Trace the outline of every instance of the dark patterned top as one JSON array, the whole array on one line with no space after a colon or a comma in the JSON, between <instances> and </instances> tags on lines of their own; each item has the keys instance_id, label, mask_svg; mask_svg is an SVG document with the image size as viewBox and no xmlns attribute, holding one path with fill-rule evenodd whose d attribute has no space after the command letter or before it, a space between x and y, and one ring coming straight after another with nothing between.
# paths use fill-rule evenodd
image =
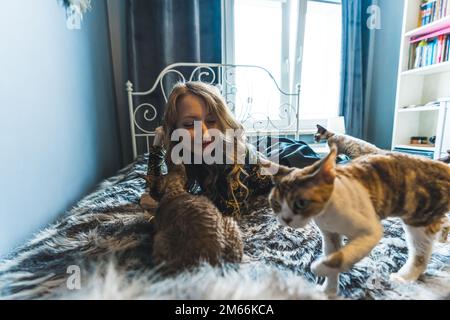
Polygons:
<instances>
[{"instance_id":1,"label":"dark patterned top","mask_svg":"<svg viewBox=\"0 0 450 320\"><path fill-rule=\"evenodd\" d=\"M217 191L216 194L212 200L217 207L223 214L237 217L243 207L247 205L247 200L255 196L268 194L272 187L272 181L270 176L260 174L260 166L257 153L249 146L247 150L246 160L243 166L245 173L241 173L240 181L247 187L248 191L242 186L236 183L229 183L228 178L232 169L232 165L224 165L220 172L224 173L219 175L216 182ZM156 177L167 174L168 169L165 161L166 151L161 146L152 146L149 151L149 158L147 175L151 177ZM208 196L202 189L200 179L196 179L188 182L188 191L193 194L204 194ZM157 187L149 185L150 194L157 199L160 195L157 190ZM249 158L256 155L256 164L249 164Z\"/></svg>"}]
</instances>

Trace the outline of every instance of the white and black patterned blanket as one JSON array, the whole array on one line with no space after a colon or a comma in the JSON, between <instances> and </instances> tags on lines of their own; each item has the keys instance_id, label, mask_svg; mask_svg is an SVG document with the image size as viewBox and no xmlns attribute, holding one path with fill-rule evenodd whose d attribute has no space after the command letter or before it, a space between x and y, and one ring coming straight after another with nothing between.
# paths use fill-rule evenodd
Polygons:
<instances>
[{"instance_id":1,"label":"white and black patterned blanket","mask_svg":"<svg viewBox=\"0 0 450 320\"><path fill-rule=\"evenodd\" d=\"M321 254L321 239L314 225L300 231L280 226L263 201L259 201L249 213L244 215L240 224L245 236L245 264L215 268L205 265L193 272L181 274L175 278L160 279L155 272L151 257L151 241L154 230L149 222L150 214L142 209L138 204L145 187L144 181L136 175L146 171L146 157L141 157L134 163L123 169L115 176L105 181L92 193L84 198L58 221L34 236L32 240L22 246L0 261L0 297L7 299L62 298L191 299L306 299L327 298L316 290L315 283L321 282L310 273L310 263ZM450 244L437 244L426 274L414 285L394 285L389 282L389 274L397 270L405 262L407 250L400 221L389 220L384 222L385 237L369 256L359 263L349 272L341 275L340 282L341 295L346 298L359 299L434 299L450 298ZM81 290L67 285L71 275L70 266L80 266Z\"/></svg>"}]
</instances>

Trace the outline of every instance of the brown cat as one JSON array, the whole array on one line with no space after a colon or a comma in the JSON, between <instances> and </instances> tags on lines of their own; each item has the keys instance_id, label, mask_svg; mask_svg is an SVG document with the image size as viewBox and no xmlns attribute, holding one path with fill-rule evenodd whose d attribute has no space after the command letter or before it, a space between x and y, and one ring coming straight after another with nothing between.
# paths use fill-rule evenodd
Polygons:
<instances>
[{"instance_id":1,"label":"brown cat","mask_svg":"<svg viewBox=\"0 0 450 320\"><path fill-rule=\"evenodd\" d=\"M336 134L330 131L319 125L317 125L318 130L314 137L316 142L319 142L323 140L327 141L329 146L336 145L337 147L338 154L344 154L353 159L357 158L364 155L371 154L377 154L385 152L376 146L365 141L348 135Z\"/></svg>"},{"instance_id":2,"label":"brown cat","mask_svg":"<svg viewBox=\"0 0 450 320\"><path fill-rule=\"evenodd\" d=\"M195 196L188 193L185 187L187 180L185 169L183 165L174 165L166 176L157 177L162 196L155 212L155 222L156 232L153 247L153 256L155 264L162 264L163 271L170 274L197 266L201 262L208 262L214 266L222 262L231 262L236 263L241 262L243 255L243 244L240 229L233 218L223 216L212 202L204 196Z\"/></svg>"},{"instance_id":3,"label":"brown cat","mask_svg":"<svg viewBox=\"0 0 450 320\"><path fill-rule=\"evenodd\" d=\"M330 154L324 159L309 167L298 169L280 166L278 173L273 178L275 185L269 197L270 204L282 224L297 228L303 228L312 219L321 231L323 239L323 249L325 256L312 264L311 269L316 275L327 277L324 287L327 292L336 292L339 273L347 270L370 253L380 240L383 234L381 219L389 217L400 217L404 223L409 253L409 257L405 265L395 274L391 275L391 279L403 282L416 280L425 270L432 251L433 242L446 219L446 213L450 211L450 165L424 158L397 153L369 155L355 159L349 164L336 167L335 160L338 148L332 146ZM346 236L350 242L343 247L342 236Z\"/></svg>"}]
</instances>

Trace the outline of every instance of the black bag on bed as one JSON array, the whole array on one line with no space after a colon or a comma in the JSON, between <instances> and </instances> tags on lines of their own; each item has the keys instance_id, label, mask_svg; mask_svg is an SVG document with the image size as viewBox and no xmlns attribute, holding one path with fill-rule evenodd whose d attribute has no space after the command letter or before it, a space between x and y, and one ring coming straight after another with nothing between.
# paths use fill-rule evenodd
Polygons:
<instances>
[{"instance_id":1,"label":"black bag on bed","mask_svg":"<svg viewBox=\"0 0 450 320\"><path fill-rule=\"evenodd\" d=\"M266 153L268 157L275 157L278 153L279 159L279 163L286 166L291 167L303 168L310 165L323 158L318 154L306 143L302 141L293 140L288 138L280 137L281 138L271 139L277 141L273 144L269 142L270 146L267 148ZM336 163L343 164L349 162L350 158L344 155L338 155Z\"/></svg>"}]
</instances>

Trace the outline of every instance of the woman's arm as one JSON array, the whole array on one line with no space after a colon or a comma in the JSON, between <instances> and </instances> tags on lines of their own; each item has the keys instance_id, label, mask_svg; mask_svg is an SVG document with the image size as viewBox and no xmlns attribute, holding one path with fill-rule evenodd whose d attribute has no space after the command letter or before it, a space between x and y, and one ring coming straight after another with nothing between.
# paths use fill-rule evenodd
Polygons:
<instances>
[{"instance_id":1,"label":"woman's arm","mask_svg":"<svg viewBox=\"0 0 450 320\"><path fill-rule=\"evenodd\" d=\"M166 151L163 146L164 136L164 132L161 126L155 130L154 144L150 147L149 154L147 173L147 185L150 196L156 200L159 200L162 194L159 188L162 176L166 175L168 171L166 161Z\"/></svg>"},{"instance_id":2,"label":"woman's arm","mask_svg":"<svg viewBox=\"0 0 450 320\"><path fill-rule=\"evenodd\" d=\"M155 177L159 177L159 176L167 174L167 166L165 161L166 153L166 152L163 146L155 146L155 145L150 147L149 154L147 173L148 176Z\"/></svg>"},{"instance_id":3,"label":"woman's arm","mask_svg":"<svg viewBox=\"0 0 450 320\"><path fill-rule=\"evenodd\" d=\"M165 154L166 152L164 148L160 146L152 146L149 150L148 166L147 171L147 175L141 177L146 180L146 192L144 196L149 194L153 199L159 201L162 195L162 191L158 189L162 185L161 181L167 173L167 167L165 161Z\"/></svg>"}]
</instances>

